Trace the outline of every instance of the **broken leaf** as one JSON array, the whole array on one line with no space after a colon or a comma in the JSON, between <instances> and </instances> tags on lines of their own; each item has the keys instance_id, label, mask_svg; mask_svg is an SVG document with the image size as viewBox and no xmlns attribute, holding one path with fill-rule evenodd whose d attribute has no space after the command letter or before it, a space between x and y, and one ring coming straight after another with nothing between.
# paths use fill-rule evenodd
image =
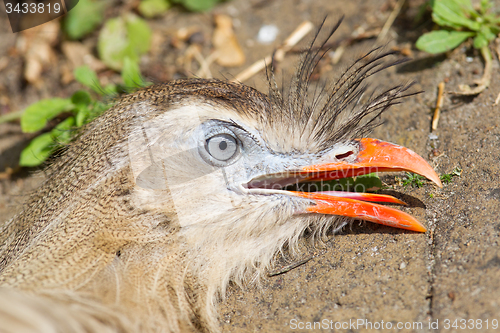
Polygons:
<instances>
[{"instance_id":1,"label":"broken leaf","mask_svg":"<svg viewBox=\"0 0 500 333\"><path fill-rule=\"evenodd\" d=\"M471 8L469 0L434 0L432 3L432 11L433 9L432 17L434 22L442 26L446 26L457 29L462 27L466 27L477 32L481 28L481 24L469 18L466 14L478 14Z\"/></svg>"},{"instance_id":2,"label":"broken leaf","mask_svg":"<svg viewBox=\"0 0 500 333\"><path fill-rule=\"evenodd\" d=\"M85 65L79 67L75 69L74 73L75 79L83 85L91 89L100 94L104 94L104 90L100 84L97 75L89 66Z\"/></svg>"},{"instance_id":3,"label":"broken leaf","mask_svg":"<svg viewBox=\"0 0 500 333\"><path fill-rule=\"evenodd\" d=\"M468 38L473 36L476 34L473 32L455 31L440 30L427 33L423 35L418 39L415 46L419 49L427 52L433 54L445 52L453 49L459 45Z\"/></svg>"},{"instance_id":4,"label":"broken leaf","mask_svg":"<svg viewBox=\"0 0 500 333\"><path fill-rule=\"evenodd\" d=\"M118 71L122 69L125 57L129 57L133 61L138 62L140 56L148 51L150 47L151 31L148 25L145 21L133 14L128 14L123 17L114 18L107 21L100 33L98 43L98 52L100 57L105 64L111 68Z\"/></svg>"},{"instance_id":5,"label":"broken leaf","mask_svg":"<svg viewBox=\"0 0 500 333\"><path fill-rule=\"evenodd\" d=\"M145 86L146 84L140 73L140 70L138 64L130 59L127 56L124 60L124 63L121 75L127 89L140 88Z\"/></svg>"},{"instance_id":6,"label":"broken leaf","mask_svg":"<svg viewBox=\"0 0 500 333\"><path fill-rule=\"evenodd\" d=\"M170 6L169 2L166 0L142 0L139 5L138 9L141 14L142 15L147 18L151 18L162 14L167 11Z\"/></svg>"},{"instance_id":7,"label":"broken leaf","mask_svg":"<svg viewBox=\"0 0 500 333\"><path fill-rule=\"evenodd\" d=\"M239 66L245 63L245 56L238 42L233 30L231 18L229 16L220 14L215 16L215 21L216 27L212 38L212 42L215 48L216 56L216 60L219 65L227 67Z\"/></svg>"},{"instance_id":8,"label":"broken leaf","mask_svg":"<svg viewBox=\"0 0 500 333\"><path fill-rule=\"evenodd\" d=\"M31 105L26 109L21 118L21 127L23 132L28 133L35 132L42 129L46 126L48 120L52 119L62 112L70 111L74 106L70 99L52 98L41 100Z\"/></svg>"},{"instance_id":9,"label":"broken leaf","mask_svg":"<svg viewBox=\"0 0 500 333\"><path fill-rule=\"evenodd\" d=\"M31 167L39 165L44 161L52 154L54 143L51 133L45 133L33 139L30 143L21 153L19 164L20 166Z\"/></svg>"},{"instance_id":10,"label":"broken leaf","mask_svg":"<svg viewBox=\"0 0 500 333\"><path fill-rule=\"evenodd\" d=\"M221 1L222 0L173 0L172 2L179 4L181 4L187 9L190 11L205 11L210 9L214 7L217 3Z\"/></svg>"},{"instance_id":11,"label":"broken leaf","mask_svg":"<svg viewBox=\"0 0 500 333\"><path fill-rule=\"evenodd\" d=\"M21 32L16 46L20 53L22 53L25 61L24 76L29 83L41 85L41 75L44 69L50 64L54 62L56 58L52 47L56 42L58 38L60 28L58 22L51 21L41 25Z\"/></svg>"},{"instance_id":12,"label":"broken leaf","mask_svg":"<svg viewBox=\"0 0 500 333\"><path fill-rule=\"evenodd\" d=\"M71 39L79 39L94 30L98 25L102 23L104 16L104 10L107 5L107 1L99 0L95 1L89 0L79 0L74 10L70 10L66 16L64 22L64 30Z\"/></svg>"},{"instance_id":13,"label":"broken leaf","mask_svg":"<svg viewBox=\"0 0 500 333\"><path fill-rule=\"evenodd\" d=\"M78 42L67 41L62 43L61 48L64 54L69 61L72 70L80 66L84 65L88 65L91 69L95 71L99 71L103 70L107 67L91 53L90 47Z\"/></svg>"}]
</instances>

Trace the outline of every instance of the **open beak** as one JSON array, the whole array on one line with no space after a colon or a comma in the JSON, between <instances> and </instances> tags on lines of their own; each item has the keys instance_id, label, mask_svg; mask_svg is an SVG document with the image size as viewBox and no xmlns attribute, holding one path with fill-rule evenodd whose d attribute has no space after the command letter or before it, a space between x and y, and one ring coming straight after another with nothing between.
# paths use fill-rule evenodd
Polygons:
<instances>
[{"instance_id":1,"label":"open beak","mask_svg":"<svg viewBox=\"0 0 500 333\"><path fill-rule=\"evenodd\" d=\"M264 177L266 183L281 184L283 188L295 181L300 182L324 181L357 176L375 172L407 171L422 175L442 187L439 177L429 164L421 157L407 148L390 143L368 138L355 140L359 142L359 153L355 161L350 163L344 161L306 166L283 175L268 175ZM378 204L372 202L380 202L404 204L401 200L388 195L331 191L308 192L292 191L285 191L290 195L310 199L316 203L306 209L308 213L318 213L351 217L394 227L420 232L425 232L426 228L417 220L408 214L393 208ZM254 179L253 188L266 188L261 185L263 180Z\"/></svg>"}]
</instances>

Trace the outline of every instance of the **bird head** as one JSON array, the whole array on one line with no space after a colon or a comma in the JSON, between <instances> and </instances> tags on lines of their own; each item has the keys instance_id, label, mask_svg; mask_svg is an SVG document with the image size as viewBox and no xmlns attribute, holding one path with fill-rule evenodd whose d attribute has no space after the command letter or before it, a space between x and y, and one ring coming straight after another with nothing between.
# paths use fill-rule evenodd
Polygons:
<instances>
[{"instance_id":1,"label":"bird head","mask_svg":"<svg viewBox=\"0 0 500 333\"><path fill-rule=\"evenodd\" d=\"M271 83L269 97L243 85L213 80L186 80L171 84L172 97L168 102L168 112L161 112L134 126L128 138L128 148L135 184L133 199L136 205L162 211L168 206L192 252L200 254L198 267L212 267L211 272L224 281L235 277L243 278L251 266L259 274L268 266L276 252L285 246L293 248L305 230L312 230L315 235L330 230L337 230L350 221L358 219L419 232L427 231L420 222L408 214L380 203L405 204L391 195L338 191L328 188L328 181L378 172L407 171L419 174L442 186L438 176L425 160L409 149L394 144L362 136L375 125L377 116L402 98L411 85L402 85L365 97L367 89L363 81L387 65L384 59L392 53L366 55L331 87L308 102L309 82L304 78L311 69L303 68L293 81L295 85L286 93L276 90ZM154 90L162 87L153 87L150 94L157 95Z\"/></svg>"},{"instance_id":2,"label":"bird head","mask_svg":"<svg viewBox=\"0 0 500 333\"><path fill-rule=\"evenodd\" d=\"M102 305L111 307L124 328L132 320L140 331L180 331L181 324L217 331L215 303L230 281L238 282L258 277L269 267L275 254L284 248L294 250L305 231L314 236L337 230L356 219L422 232L426 228L411 215L379 203L402 204L400 200L388 195L334 191L324 186L329 181L376 172L409 171L427 177L441 187L440 179L426 161L407 148L367 137L382 112L411 94L411 84L369 90L367 80L378 72L401 61L388 61L394 54L375 50L360 58L331 84L314 88L310 80L327 39L318 47L310 47L287 89L278 89L271 70L269 74L269 96L243 85L218 80L186 79L152 86L122 98L114 107L86 126L57 162L50 168L47 180L28 201L23 211L2 228L0 235L0 285L28 290L33 293L50 292L50 297L67 304L81 304L89 315L104 325Z\"/></svg>"}]
</instances>

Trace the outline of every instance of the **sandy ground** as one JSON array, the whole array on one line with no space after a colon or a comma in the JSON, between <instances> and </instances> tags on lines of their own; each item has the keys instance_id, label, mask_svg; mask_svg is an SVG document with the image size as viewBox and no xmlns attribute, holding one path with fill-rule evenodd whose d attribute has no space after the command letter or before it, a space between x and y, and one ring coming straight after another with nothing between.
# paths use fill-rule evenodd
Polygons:
<instances>
[{"instance_id":1,"label":"sandy ground","mask_svg":"<svg viewBox=\"0 0 500 333\"><path fill-rule=\"evenodd\" d=\"M303 258L314 252L316 256L304 264L284 274L265 278L260 287L250 286L243 290L234 287L220 307L221 325L224 332L265 332L288 331L363 332L367 331L402 332L500 332L500 253L499 244L500 222L498 215L500 207L500 109L492 104L500 91L499 65L496 60L493 66L494 74L490 88L477 97L458 98L446 93L438 129L432 133L438 138L430 140L431 112L436 99L438 82L446 80L446 91L454 91L461 83L470 83L481 76L482 64L479 55L465 48L461 48L447 56L431 57L414 49L413 61L380 74L376 83L386 87L397 83L416 80L415 89L424 91L383 114L385 124L375 130L372 137L404 145L426 158L438 173L450 173L456 166L464 170L441 190L427 182L421 189L395 185L394 194L411 204L409 208L401 208L424 222L429 230L424 234L401 231L368 223L354 225L328 241L324 247L304 251ZM390 12L383 11L386 1L287 1L251 2L235 0L217 7L216 11L233 15L237 35L247 56L246 65L231 70L213 67L215 77L231 77L253 62L269 53L303 20L319 21L328 13L332 22L342 12L346 18L336 37L348 36L357 26L381 26ZM12 179L0 180L0 222L8 219L22 202L23 194L34 188L42 177L32 177L29 172L21 172ZM8 166L13 166L28 137L22 134L16 124L0 125L0 173ZM398 19L389 34L387 47L411 45L429 24L412 28L407 15L414 14L417 7L412 5ZM173 13L151 24L159 29L197 25L212 31L210 14ZM42 94L22 85L11 75L22 68L16 61L12 67L0 73L3 86L11 83L18 86L3 89L19 100L19 107L24 107ZM371 40L348 47L341 63L325 73L325 77L341 70L355 57L376 44ZM263 45L254 42L258 29L264 24L275 24L281 31L275 44ZM1 42L13 46L16 40L3 23ZM246 82L264 91L265 85L263 76L258 76ZM293 71L295 58L290 56L282 65L284 70ZM320 322L323 328L306 329L315 322ZM394 185L394 174L383 179ZM158 63L158 59L145 59L145 63ZM163 53L165 63L173 59ZM0 48L0 56L8 52Z\"/></svg>"}]
</instances>

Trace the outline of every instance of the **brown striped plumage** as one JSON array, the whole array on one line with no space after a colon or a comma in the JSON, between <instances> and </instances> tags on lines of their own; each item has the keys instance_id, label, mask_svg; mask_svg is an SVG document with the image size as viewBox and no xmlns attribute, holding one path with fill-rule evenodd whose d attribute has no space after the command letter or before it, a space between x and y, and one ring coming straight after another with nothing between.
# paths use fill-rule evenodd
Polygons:
<instances>
[{"instance_id":1,"label":"brown striped plumage","mask_svg":"<svg viewBox=\"0 0 500 333\"><path fill-rule=\"evenodd\" d=\"M365 78L388 66L383 60L391 54L374 51L359 60L334 84L317 91L311 89L309 79L322 49L310 47L287 92L279 91L271 77L269 97L249 87L216 80L190 79L155 85L124 97L112 108L87 126L48 169L49 176L37 192L31 196L20 213L4 226L0 233L0 323L8 333L31 327L33 332L143 332L218 331L216 304L230 280L239 283L256 278L268 268L275 253L286 245L292 251L306 228L318 234L345 225L346 219L320 215L295 216L291 210L302 207L301 201L286 201L274 196L245 198L236 206L221 206L221 212L213 212L207 203L168 188L140 187L134 169L134 158L143 152L133 149L135 136L146 123L155 125L158 136L144 144L144 151L158 143L159 147L195 130L183 120L175 126L156 120L176 110L199 110L200 124L217 120L217 126L232 126L243 133L256 148L269 155L250 169L256 175L273 168L265 163L272 158L291 158L287 168L296 165L301 159L311 160L336 144L351 145L354 138L364 134L371 128L377 116L402 97L408 86L398 86L373 96L365 103L358 103L366 91ZM211 193L210 182L198 181L189 186L192 192ZM179 168L186 173L196 169L191 156ZM166 157L164 167L176 159ZM36 325L28 318L36 318Z\"/></svg>"}]
</instances>

